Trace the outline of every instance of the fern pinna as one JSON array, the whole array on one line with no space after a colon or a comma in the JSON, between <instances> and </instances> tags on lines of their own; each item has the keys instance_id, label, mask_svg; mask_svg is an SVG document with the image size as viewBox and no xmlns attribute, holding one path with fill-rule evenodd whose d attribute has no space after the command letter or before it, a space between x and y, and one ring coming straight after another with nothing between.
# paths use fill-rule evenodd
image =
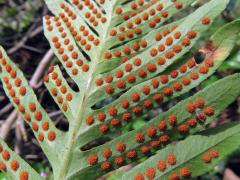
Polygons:
<instances>
[{"instance_id":1,"label":"fern pinna","mask_svg":"<svg viewBox=\"0 0 240 180\"><path fill-rule=\"evenodd\" d=\"M62 112L68 120L69 128L66 133L57 129L52 121L37 99L20 70L9 58L2 47L0 52L1 66L1 77L6 93L25 121L32 129L36 138L51 164L53 175L50 179L61 180L95 179L122 166L135 162L137 165L124 174L119 175L116 179L166 179L173 180L183 178L193 178L209 170L228 154L238 148L239 124L224 125L219 128L203 131L208 123L221 113L225 108L239 96L240 91L240 75L236 74L225 78L168 108L167 103L180 96L187 93L213 74L216 70L228 56L233 48L239 34L240 20L233 21L220 29L198 50L204 55L204 61L196 62L190 51L202 34L206 32L215 19L226 7L228 0L211 0L203 5L187 16L180 19L176 18L179 12L184 10L189 12L194 0L63 0L44 0L54 15L43 17L44 32L55 54L66 71L78 87L80 91L75 91L69 86L60 69L59 65L51 66L48 74L44 77L45 85ZM0 153L0 168L10 179L31 180L39 180L43 178L1 140ZM138 129L133 129L132 125L140 117L147 117L148 121ZM157 115L153 116L153 110L159 108L163 104L165 110ZM103 143L91 143L100 139ZM190 135L200 131L199 135Z\"/></svg>"}]
</instances>

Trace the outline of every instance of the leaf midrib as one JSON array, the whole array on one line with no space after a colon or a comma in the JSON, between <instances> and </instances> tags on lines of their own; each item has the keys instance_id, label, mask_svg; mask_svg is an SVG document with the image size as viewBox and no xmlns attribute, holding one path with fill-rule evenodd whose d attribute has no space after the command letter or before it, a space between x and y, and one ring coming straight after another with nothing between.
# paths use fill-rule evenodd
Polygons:
<instances>
[{"instance_id":1,"label":"leaf midrib","mask_svg":"<svg viewBox=\"0 0 240 180\"><path fill-rule=\"evenodd\" d=\"M114 8L113 7L116 7L112 4L112 8L110 14L109 12L108 16L110 20L108 25L109 25L102 37L101 40L103 43L102 42L100 48L100 53L96 53L95 59L92 62L91 68L93 69L92 71L93 73L87 81L88 81L87 86L86 88L82 90L83 93L80 95L83 97L80 99L80 103L79 108L80 110L76 117L74 121L74 125L70 127L68 134L67 132L68 138L68 143L66 146L66 150L62 157L64 157L63 161L61 163L62 166L59 168L59 172L58 177L54 177L54 179L59 180L64 180L67 175L70 165L70 160L71 162L73 152L75 148L75 141L76 143L79 137L79 133L78 132L82 124L83 120L84 111L90 107L84 107L84 105L87 101L90 94L91 93L89 93L92 87L93 81L95 78L98 61L100 58L103 52L105 46L107 34L109 30ZM81 89L80 92L81 93Z\"/></svg>"}]
</instances>

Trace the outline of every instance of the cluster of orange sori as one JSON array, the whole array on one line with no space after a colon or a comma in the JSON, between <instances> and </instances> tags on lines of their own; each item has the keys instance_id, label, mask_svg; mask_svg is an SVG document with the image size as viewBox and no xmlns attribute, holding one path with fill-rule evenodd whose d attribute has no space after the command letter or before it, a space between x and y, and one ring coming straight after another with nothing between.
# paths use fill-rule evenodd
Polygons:
<instances>
[{"instance_id":1,"label":"cluster of orange sori","mask_svg":"<svg viewBox=\"0 0 240 180\"><path fill-rule=\"evenodd\" d=\"M117 82L113 85L109 85L105 86L105 92L108 94L113 94L115 90L115 86L119 89L125 89L127 83L131 84L135 83L137 78L145 78L148 74L149 73L153 73L157 71L157 65L163 65L166 63L166 59L172 58L174 56L174 52L178 53L182 50L181 46L175 45L173 47L173 51L170 50L165 53L165 57L158 57L156 63L158 64L152 63L150 63L141 69L137 67L142 65L142 59L140 58L135 58L133 62L134 63L125 63L125 67L122 69L117 69L115 72L115 76L109 75L106 76L105 79L101 78L97 79L95 82L97 86L102 86L104 83L109 84L113 82ZM214 64L213 59L209 59L205 61L205 64L199 67L199 73L203 74L207 74L209 70ZM187 80L185 77L181 82L185 85L191 84L190 83L189 77ZM196 72L191 73L191 79L194 79L192 80L198 79L198 76ZM189 36L196 33L194 31L190 31L187 36ZM181 67L180 71L186 71L187 69L183 67ZM152 49L154 50L150 52L152 53L157 53L157 49ZM181 90L176 86L175 90ZM138 69L134 71L134 68ZM134 74L135 72L136 71L136 75ZM130 72L135 71L132 73Z\"/></svg>"},{"instance_id":2,"label":"cluster of orange sori","mask_svg":"<svg viewBox=\"0 0 240 180\"><path fill-rule=\"evenodd\" d=\"M166 37L166 39L165 44L160 44L157 48L153 48L149 51L150 55L154 58L158 55L159 52L164 53L164 56L161 56L156 58L156 62L154 62L147 64L145 68L139 69L139 68L142 64L142 59L137 57L132 61L134 62L125 63L125 65L124 69L117 69L115 72L115 77L107 75L105 78L105 83L109 84L110 83L112 83L115 79L118 80L123 78L124 76L125 78L124 73L128 74L127 77L127 82L130 83L135 83L136 78L134 74L131 74L132 71L134 71L134 68L138 69L136 76L140 78L145 78L147 75L147 73L153 73L157 70L157 66L161 66L165 65L166 61L172 59L176 52L176 54L181 52L183 47L180 45L173 45L171 49L167 51L165 50L167 46L171 46L173 42L173 38L171 37ZM196 38L197 32L193 31L189 31L187 34L187 38L182 39L182 45L185 46L189 46L191 42L190 39ZM96 80L96 85L101 87L104 83L104 82L102 78ZM113 86L111 89L108 85L105 92L110 94L114 92ZM179 39L182 33L178 32L177 31L174 35L174 39ZM161 38L163 36L159 33L157 38ZM120 86L120 89L124 89L124 86Z\"/></svg>"},{"instance_id":3,"label":"cluster of orange sori","mask_svg":"<svg viewBox=\"0 0 240 180\"><path fill-rule=\"evenodd\" d=\"M125 45L122 49L115 49L110 51L106 51L104 54L104 58L106 59L110 59L113 57L117 58L121 58L121 60L123 63L127 61L128 61L129 58L135 56L135 54L139 52L140 51L142 51L148 47L148 43L147 39L141 39L143 40L138 40L134 42L129 45ZM175 25L174 25L170 28L166 28L162 30L155 33L155 40L156 42L161 40L162 38L166 36L178 27Z\"/></svg>"},{"instance_id":4,"label":"cluster of orange sori","mask_svg":"<svg viewBox=\"0 0 240 180\"><path fill-rule=\"evenodd\" d=\"M133 137L139 148L138 152L144 155L148 155L151 151L151 149L154 150L160 149L161 145L165 145L170 142L170 137L166 134L162 134L167 131L168 126L170 126L174 127L177 123L177 119L176 115L172 114L167 117L167 120L161 120L155 127L152 125L149 126L144 133L142 132L136 132L134 136ZM127 144L120 140L120 141L115 143L115 150L120 153L126 153L114 159L114 163L119 166L123 165L125 161L125 158L128 158L129 160L133 160L138 157L137 156L137 150L132 149L125 152L127 148ZM87 161L89 165L93 165L97 164L98 160L98 155L96 154L89 154ZM106 160L110 158L112 155L112 151L109 147L105 147L102 151L102 155ZM118 160L122 160L120 164ZM103 165L107 162L104 162L102 166L105 166ZM110 162L107 163L110 164Z\"/></svg>"},{"instance_id":5,"label":"cluster of orange sori","mask_svg":"<svg viewBox=\"0 0 240 180\"><path fill-rule=\"evenodd\" d=\"M161 22L161 18L167 18L168 16L168 12L166 11L162 11L163 6L161 3L154 8L150 9L149 11L142 14L142 16L137 16L137 17L127 21L126 23L122 23L118 28L113 28L115 29L110 30L110 36L116 36L119 41L123 41L127 38L132 38L141 34L143 30L141 26L143 26L144 23L148 23L148 27L153 28L154 28L158 25L157 24ZM157 12L160 11L160 13Z\"/></svg>"},{"instance_id":6,"label":"cluster of orange sori","mask_svg":"<svg viewBox=\"0 0 240 180\"><path fill-rule=\"evenodd\" d=\"M161 40L165 37L165 42L155 47L151 48L150 53L151 57L155 57L159 54L157 53L163 53L164 51L164 56L160 57L166 59L170 59L174 57L175 53L179 53L181 52L183 47L188 47L191 43L191 39L193 39L197 36L197 32L193 30L189 31L186 36L187 37L183 37L180 44L178 44L172 45L174 44L174 40L178 40L180 39L182 35L179 31L175 32L173 36L167 36L178 27L175 25L170 29L165 29L161 32L156 32L155 37L155 41L157 42ZM139 42L133 42L132 47L128 46L124 46L121 50L118 49L104 52L104 59L108 60L112 58L113 57L117 58L121 57L121 59L123 63L127 61L130 58L134 57L137 51L142 50L148 46L148 42L144 39ZM210 23L210 19L207 17L203 17L201 21L202 25L207 25ZM109 35L113 35L116 34L115 30L111 30ZM171 47L171 49L167 51L165 50L167 47ZM159 63L157 62L158 65L161 65L161 59Z\"/></svg>"},{"instance_id":7,"label":"cluster of orange sori","mask_svg":"<svg viewBox=\"0 0 240 180\"><path fill-rule=\"evenodd\" d=\"M186 124L182 124L178 125L177 117L175 114L171 114L164 119L159 120L158 124L156 126L150 125L147 127L145 132L136 132L133 137L135 141L139 147L139 152L145 155L150 153L151 147L153 150L157 149L161 147L161 145L165 145L170 142L170 138L167 134L163 134L171 127L179 126L177 128L180 133L184 133L188 132L189 127L192 128L196 127L197 120L193 118L188 119ZM114 163L119 166L124 165L126 158L130 160L137 158L137 150L130 150L126 152L125 151L127 148L127 144L122 141L118 141L115 146L117 152L124 153L126 154L119 156L114 159ZM204 107L204 101L202 98L198 98L194 103L195 108L204 108L204 115L211 116L214 114L213 108L209 106ZM94 165L98 163L98 154L89 154L87 161L89 165ZM112 156L112 151L109 147L105 147L102 153L103 157L107 160ZM106 161L101 164L102 169L106 170L110 169L111 165L110 161ZM187 170L186 168L180 170L181 177L187 177L191 175ZM109 130L108 126L104 124L99 127L102 132ZM113 115L117 113L117 109L113 108L108 111ZM174 160L174 156L169 156L168 161L167 161L170 165ZM106 118L106 115L103 113L99 113L97 118ZM120 124L120 121L114 118L111 123L115 122L115 125ZM187 107L188 111L194 112L188 102ZM158 168L164 170L164 167L160 167L161 163Z\"/></svg>"},{"instance_id":8,"label":"cluster of orange sori","mask_svg":"<svg viewBox=\"0 0 240 180\"><path fill-rule=\"evenodd\" d=\"M211 163L212 159L220 157L219 156L219 154L217 150L215 149L210 149L209 151L203 154L201 158L203 162L204 161L206 163Z\"/></svg>"},{"instance_id":9,"label":"cluster of orange sori","mask_svg":"<svg viewBox=\"0 0 240 180\"><path fill-rule=\"evenodd\" d=\"M71 1L80 11L84 9L86 11L84 15L87 20L88 18L88 20L93 26L97 27L99 22L98 20L100 20L100 22L104 24L107 20L103 13L102 13L100 9L98 9L96 4L90 2L90 0L85 0L81 2L79 1L81 0L71 0ZM88 10L85 9L89 8L88 9Z\"/></svg>"},{"instance_id":10,"label":"cluster of orange sori","mask_svg":"<svg viewBox=\"0 0 240 180\"><path fill-rule=\"evenodd\" d=\"M176 127L177 123L177 116L173 114L171 114L165 119L159 120L159 123L158 123L155 128L152 124L146 129L145 133L141 132L136 132L134 136L133 137L137 143L141 144L140 151L143 154L147 154L149 153L151 148L156 149L160 148L160 144L165 145L170 142L170 137L166 134L162 134L168 130L168 127ZM204 107L204 101L202 98L198 98L194 103L194 107L198 108L204 108L204 113L203 116L211 116L214 114L214 110L212 107L208 106ZM178 125L177 130L178 128L179 133L187 133L189 129L189 127L192 128L196 127L197 121L195 118L192 118L188 119L186 124L182 123L183 124ZM126 149L127 145L122 141L121 141L116 144L116 150L119 152L123 153ZM97 163L98 157L96 154L90 154L88 158L88 162L90 165L94 165ZM137 158L137 154L136 150L130 150L130 151L126 153L126 157L129 159ZM112 151L108 148L104 148L108 150L108 151L103 150L103 155L107 160L112 155ZM188 102L187 107L188 111L194 112L191 107L193 103L191 101L191 106ZM109 128L107 127L109 126L103 125L102 124L100 130L103 131ZM124 163L124 156L121 156L117 158L119 159L121 157L123 161L121 162ZM146 137L151 139L146 141ZM214 154L214 150L213 152L212 150L210 154ZM201 122L203 120L201 119L197 119ZM91 161L94 159L91 157L95 157L94 160L96 161ZM114 119L112 119L116 122L118 120ZM116 108L114 112L115 114L116 112ZM101 116L104 117L103 113ZM109 161L108 164L110 165Z\"/></svg>"},{"instance_id":11,"label":"cluster of orange sori","mask_svg":"<svg viewBox=\"0 0 240 180\"><path fill-rule=\"evenodd\" d=\"M120 141L115 144L115 150L120 153L121 153L121 156L118 156L113 159L114 163L118 166L120 166L124 165L126 158L131 161L137 158L137 150L131 149L126 152L127 146L123 141ZM163 135L157 138L156 139L155 133L156 135L156 129L152 127L151 127L147 129L147 133L149 137L154 138L155 136L155 140L153 140L148 144L151 146L146 145L142 145L139 152L145 155L150 153L150 148L156 149L160 147L160 143L165 144L166 144L166 139L168 140L169 138L164 136L166 136L167 135ZM109 170L111 166L110 162L108 161L112 155L112 151L110 148L104 147L106 148L102 149L102 152L100 152L102 156L106 161L104 161L101 165L102 169L107 170ZM97 154L89 154L87 158L87 161L89 165L95 165L98 163L98 159L99 159ZM138 132L135 136L135 139L137 143L144 143L144 135Z\"/></svg>"},{"instance_id":12,"label":"cluster of orange sori","mask_svg":"<svg viewBox=\"0 0 240 180\"><path fill-rule=\"evenodd\" d=\"M13 100L13 102L18 108L19 112L21 112L24 118L24 120L28 122L36 133L38 133L38 139L41 141L45 140L44 139L44 135L43 133L39 131L39 126L42 122L42 129L44 131L48 131L48 121L41 121L43 117L42 113L38 110L37 106L34 102L30 102L27 109L25 105L21 104L20 97L23 97L27 95L27 89L23 84L21 78L17 76L17 73L9 63L8 65L5 59L5 58L0 55L1 63L9 74L10 78L6 76L3 77L3 80L6 86L8 93ZM55 140L56 134L55 136L55 132L49 130L48 135L48 140L51 141ZM45 127L47 123L47 128L44 128ZM33 117L34 121L32 119Z\"/></svg>"},{"instance_id":13,"label":"cluster of orange sori","mask_svg":"<svg viewBox=\"0 0 240 180\"><path fill-rule=\"evenodd\" d=\"M130 13L132 17L135 15L136 17L129 20L125 23L121 24L118 28L115 28L110 31L110 36L117 36L118 40L120 41L124 41L126 37L129 38L133 38L134 34L137 35L142 34L142 30L141 26L146 23L148 23L148 27L152 28L156 28L157 24L161 22L161 18L167 18L170 12L163 10L163 4L159 2L156 6L157 0L155 0L143 8L140 9L135 11L130 12ZM182 3L178 2L174 2L176 3L175 8L180 9L183 7ZM129 13L127 13L123 15L123 19L126 20L130 18ZM121 9L117 8L116 12L121 12ZM146 13L142 13L142 15L136 15L142 12L144 11ZM154 6L154 7L151 6L155 5Z\"/></svg>"},{"instance_id":14,"label":"cluster of orange sori","mask_svg":"<svg viewBox=\"0 0 240 180\"><path fill-rule=\"evenodd\" d=\"M73 95L69 92L68 91L67 87L62 83L62 79L59 76L57 72L54 72L54 66L50 66L49 69L49 74L44 77L45 82L49 83L49 78L51 78L54 84L55 81L56 88L52 87L50 91L52 95L57 101L58 103L65 112L68 110L68 102L72 101Z\"/></svg>"},{"instance_id":15,"label":"cluster of orange sori","mask_svg":"<svg viewBox=\"0 0 240 180\"><path fill-rule=\"evenodd\" d=\"M79 42L81 46L85 46L85 50L87 51L91 50L91 44L98 46L99 44L99 40L98 38L94 38L95 35L93 33L89 32L88 27L83 25L80 25L79 29L77 29L71 24L71 20L75 20L77 16L73 13L67 5L63 3L63 4L60 5L63 10L63 12L59 14L59 16L63 21L69 29L74 38L75 38L76 42Z\"/></svg>"},{"instance_id":16,"label":"cluster of orange sori","mask_svg":"<svg viewBox=\"0 0 240 180\"><path fill-rule=\"evenodd\" d=\"M115 12L116 15L122 15L121 18L125 21L132 17L133 17L142 12L145 10L149 9L152 6L157 3L157 0L150 1L146 0L138 0L133 2L132 2L125 5L124 4L125 8L126 6L130 6L132 10L129 11L125 13L123 11L123 6L118 6L116 7Z\"/></svg>"},{"instance_id":17,"label":"cluster of orange sori","mask_svg":"<svg viewBox=\"0 0 240 180\"><path fill-rule=\"evenodd\" d=\"M2 172L6 172L10 171L11 173L18 174L18 176L19 180L27 180L29 179L29 175L27 171L21 169L20 164L17 160L12 157L10 152L6 149L5 150L1 144L0 145L0 151L2 158L3 161L0 161L0 169Z\"/></svg>"},{"instance_id":18,"label":"cluster of orange sori","mask_svg":"<svg viewBox=\"0 0 240 180\"><path fill-rule=\"evenodd\" d=\"M154 62L150 63L149 63L141 69L137 70L134 70L134 68L138 69L137 68L142 65L142 59L140 58L135 58L133 62L134 63L125 63L125 64L124 68L116 70L114 76L112 75L108 75L102 78L98 78L95 82L96 86L101 86L105 84L112 84L114 85L109 85L105 86L105 92L108 94L113 94L114 92L115 87L121 90L125 89L127 86L127 84L131 85L135 83L137 78L145 78L148 74L149 73L154 73L156 72L158 67ZM158 65L163 65L167 62L166 61L163 57L159 57L157 60ZM180 67L180 71L184 74L187 70L187 65L183 65L185 66ZM195 64L191 59L188 66L191 68L196 65ZM167 82L161 82L164 84ZM137 73L136 75L133 73ZM176 78L176 77L177 76L173 77Z\"/></svg>"},{"instance_id":19,"label":"cluster of orange sori","mask_svg":"<svg viewBox=\"0 0 240 180\"><path fill-rule=\"evenodd\" d=\"M186 72L191 70L195 65L196 67L196 63L194 59L190 59L187 63L180 66L179 70L172 70L169 75L162 75L158 78L154 78L149 82L143 84L141 89L138 91L133 92L131 95L131 99L130 100L126 99L122 99L121 102L121 108L125 111L133 106L136 102L140 104L141 102L142 104L143 105L139 105L133 108L132 107L132 112L130 112L123 114L122 119L128 122L131 118L131 113L137 114L135 115L141 114L143 108L149 109L153 108L153 100L158 103L162 102L165 95L167 97L172 96L174 91L181 91L183 86L183 85L188 86L191 82L190 78L185 77L183 78L181 83L179 82L173 83L173 87L169 87L163 88L162 92L156 92L158 88L161 88L160 84L164 85L168 83L171 78L172 80L176 79L178 75L186 73ZM118 111L117 109L113 107L109 107L108 111L108 115L114 118L114 117L119 116ZM107 116L104 112L100 112L96 115L95 119L100 120L98 121L103 122L106 120ZM94 123L94 117L92 116L88 116L86 120L86 124L90 125ZM116 83L119 88L120 86L125 87L125 82L119 79ZM150 64L147 67L150 69L154 69L154 65ZM107 76L106 80L112 79L114 78L110 75L108 76ZM190 73L191 77L193 73ZM115 123L112 123L113 127ZM115 122L116 122L116 117L114 121ZM121 73L120 71L117 73ZM149 98L147 97L152 96ZM145 97L143 98L140 97Z\"/></svg>"},{"instance_id":20,"label":"cluster of orange sori","mask_svg":"<svg viewBox=\"0 0 240 180\"><path fill-rule=\"evenodd\" d=\"M191 118L185 123L180 124L177 129L178 129L179 132L183 134L187 133L189 131L189 127L192 128L196 127L197 123L197 122L202 123L204 123L206 119L206 116L210 116L214 115L214 111L213 107L209 106L206 106L204 109L204 105L205 103L203 98L199 98L194 102L188 102L186 106L186 109L188 112L196 115L196 117ZM201 109L203 109L203 112L201 112Z\"/></svg>"},{"instance_id":21,"label":"cluster of orange sori","mask_svg":"<svg viewBox=\"0 0 240 180\"><path fill-rule=\"evenodd\" d=\"M190 113L195 114L196 118L190 118L187 123L188 124L183 124L179 125L178 130L180 133L184 133L188 132L189 127L195 127L197 124L197 122L202 123L204 123L208 115L209 116L213 116L214 114L214 108L211 106L205 106L205 104L204 99L200 97L201 98L196 99L196 101L194 102L188 102L186 106L186 110Z\"/></svg>"},{"instance_id":22,"label":"cluster of orange sori","mask_svg":"<svg viewBox=\"0 0 240 180\"><path fill-rule=\"evenodd\" d=\"M91 126L94 122L96 118L99 122L103 122L110 118L112 118L109 124L106 123L100 125L99 130L103 133L107 133L109 130L109 125L114 127L119 127L122 119L125 123L131 121L133 115L140 115L143 111L144 108L149 110L154 107L154 102L159 103L164 102L164 97L168 98L173 96L174 92L178 92L182 90L184 86L188 86L194 81L199 79L199 75L208 73L210 67L213 67L214 63L212 59L207 59L194 71L190 72L193 67L197 65L195 61L192 57L187 63L180 66L179 70L172 70L169 75L162 75L158 78L151 79L151 86L146 84L141 87L141 92L134 91L131 95L131 99L121 99L121 107L124 111L124 113L119 113L119 110L113 106L108 108L108 114L103 111L98 112L94 118L93 114L86 117L86 124ZM213 107L207 107L204 109L204 113L198 111L196 114L198 120L202 121L206 119L206 115L209 116L213 115L214 111ZM178 129L180 133L184 133L188 132L188 125L195 128L196 122L195 124L192 118L187 125L183 124L179 125ZM189 74L187 76L183 76L180 81L173 82L179 75L185 73ZM160 87L160 83L164 85L168 83L171 78L171 85L163 88ZM162 88L161 92L156 92L158 87ZM139 105L132 107L136 102ZM188 105L188 110L190 113L190 105ZM188 68L189 68L189 72L187 73ZM198 69L199 73L196 72Z\"/></svg>"},{"instance_id":23,"label":"cluster of orange sori","mask_svg":"<svg viewBox=\"0 0 240 180\"><path fill-rule=\"evenodd\" d=\"M157 165L157 167L147 167L145 171L145 177L144 174L141 172L137 172L134 177L134 180L144 180L146 176L146 179L154 179L156 175L156 172L157 168L160 172L164 172L167 168L167 166L172 166L176 164L177 163L176 158L176 157L173 153L169 153L171 154L168 154L165 160L158 160ZM184 178L188 178L191 177L191 173L188 167L183 167L179 169L179 173L173 172L175 173L170 174L169 179L170 180L180 180L180 177Z\"/></svg>"},{"instance_id":24,"label":"cluster of orange sori","mask_svg":"<svg viewBox=\"0 0 240 180\"><path fill-rule=\"evenodd\" d=\"M110 161L106 161L112 156L112 150L108 148L104 148L102 152L102 156L107 160L105 161L101 164L101 168L104 170L109 170L111 168L111 164ZM88 154L87 160L88 164L92 166L97 164L98 162L98 156L95 154L90 154L89 156ZM116 149L120 152L124 152L126 147L124 143L122 142L120 142L120 143L116 145ZM124 162L124 158L121 156L119 156L114 159L115 164L119 165L119 166L123 164Z\"/></svg>"},{"instance_id":25,"label":"cluster of orange sori","mask_svg":"<svg viewBox=\"0 0 240 180\"><path fill-rule=\"evenodd\" d=\"M149 53L151 57L155 57L158 56L158 52L162 54L164 51L164 57L161 58L169 59L173 58L175 56L175 52L176 54L181 52L183 48L189 46L191 43L191 39L193 39L197 36L197 32L192 30L188 32L186 36L182 38L181 43L182 44L175 44L174 46L174 40L176 40L180 39L182 35L180 31L175 32L173 36L168 35L169 32L165 31L165 34L166 38L164 38L165 42L155 47L151 48ZM158 33L155 37L156 41L160 41L163 37L162 35ZM171 47L171 49L168 48L169 49L168 51L164 50L167 49L167 47Z\"/></svg>"},{"instance_id":26,"label":"cluster of orange sori","mask_svg":"<svg viewBox=\"0 0 240 180\"><path fill-rule=\"evenodd\" d=\"M61 21L60 23L59 20L59 16L58 18L57 16L53 18L56 23L56 26L53 26L53 28L57 27L58 21L60 24L60 25L58 29L59 33L61 33L61 37L56 34L52 37L51 41L56 49L57 49L59 55L67 68L71 68L71 71L72 75L78 75L78 68L75 67L74 64L78 65L76 66L81 68L83 72L87 72L89 69L89 65L84 63L85 60L82 59L78 49L74 42L73 41L71 45L70 39L67 37L67 33L65 32L63 27L61 27ZM48 26L48 30L51 25L51 21L49 16L46 16L46 23ZM85 39L81 39L84 40L86 44L86 40ZM68 54L70 53L71 55L69 56Z\"/></svg>"},{"instance_id":27,"label":"cluster of orange sori","mask_svg":"<svg viewBox=\"0 0 240 180\"><path fill-rule=\"evenodd\" d=\"M179 53L183 50L181 49L188 46L191 44L191 39L193 39L197 36L197 32L193 30L192 30L188 32L186 36L182 38L181 43L182 44L178 44L172 45L174 44L174 40L176 40L180 39L182 35L181 32L178 31L173 34L173 36L167 35L171 32L165 31L165 32L162 37L162 34L157 33L155 37L155 40L158 41L162 40L163 36L168 36L164 39L165 41L165 42L155 47L151 48L149 53L151 57L155 57L159 54L157 53L163 53L164 51L164 57L160 57L166 59L170 59L174 57L175 55L175 53ZM203 17L201 21L203 23L201 24L207 25L210 23L210 19L207 17ZM171 49L167 51L166 50L165 51L166 47L171 47ZM161 64L162 59L159 63L158 61L157 64ZM175 27L174 30L176 27L175 25Z\"/></svg>"},{"instance_id":28,"label":"cluster of orange sori","mask_svg":"<svg viewBox=\"0 0 240 180\"><path fill-rule=\"evenodd\" d=\"M130 3L130 6L132 10L138 9L143 6L146 5L148 7L149 6L150 7L149 1L145 0L137 0L135 1ZM116 9L116 14L118 12Z\"/></svg>"},{"instance_id":29,"label":"cluster of orange sori","mask_svg":"<svg viewBox=\"0 0 240 180\"><path fill-rule=\"evenodd\" d=\"M183 167L179 169L179 172L174 172L169 175L168 179L171 180L181 180L179 179L183 178L187 179L191 177L191 172L189 168L187 167Z\"/></svg>"},{"instance_id":30,"label":"cluster of orange sori","mask_svg":"<svg viewBox=\"0 0 240 180\"><path fill-rule=\"evenodd\" d=\"M146 48L148 44L146 40L142 39L141 41L136 41L138 42L133 43L132 47L128 46L124 46L123 48L114 50L109 50L104 52L104 59L109 60L112 58L121 58L121 60L123 63L127 61L131 58L135 56L140 49L142 50Z\"/></svg>"}]
</instances>

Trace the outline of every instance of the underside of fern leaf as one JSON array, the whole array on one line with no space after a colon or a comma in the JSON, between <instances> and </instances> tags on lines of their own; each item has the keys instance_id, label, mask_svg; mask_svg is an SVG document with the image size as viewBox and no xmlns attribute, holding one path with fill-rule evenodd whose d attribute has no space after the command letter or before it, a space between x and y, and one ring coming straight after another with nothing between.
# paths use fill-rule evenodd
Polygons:
<instances>
[{"instance_id":1,"label":"underside of fern leaf","mask_svg":"<svg viewBox=\"0 0 240 180\"><path fill-rule=\"evenodd\" d=\"M204 58L202 62L197 63L190 50L228 4L228 0L211 0L200 7L186 17L179 19L174 18L182 10L188 11L195 0L139 0L135 1L121 0L84 0L44 0L54 15L43 17L44 33L64 69L77 86L80 91L75 91L70 87L61 70L60 65L51 66L48 73L44 78L46 87L68 121L69 125L68 131L64 132L57 129L47 113L38 102L33 90L29 86L23 74L9 58L3 49L0 49L1 69L1 77L6 92L15 107L32 129L36 138L51 164L53 172L53 180L68 180L94 179L120 167L134 162L139 164L119 179L173 179L173 175L179 176L179 173L171 174L180 171L191 172L188 176L194 177L206 171L226 155L239 147L234 142L239 135L238 125L233 125L226 127L226 131L215 130L205 131L197 135L190 136L201 131L231 103L240 95L240 74L230 76L185 99L187 93L213 74L231 52L238 37L240 29L240 20L229 23L216 32L198 51L203 54ZM16 154L9 149L5 143L1 141L0 152L0 168L10 179L33 180L42 179L30 166ZM219 158L214 159L212 165L209 161L208 168L201 168L195 171L194 166L204 166L200 156L216 147ZM149 115L156 109L170 102L178 97L182 97L183 101L153 117ZM171 166L157 171L158 161L166 159L168 154L172 154L176 162ZM139 129L132 129L126 132L126 127L130 127L140 117L146 117L150 120ZM100 139L105 143L101 145L94 145L94 141ZM229 149L225 150L221 147L229 143ZM16 167L12 165L13 160Z\"/></svg>"},{"instance_id":2,"label":"underside of fern leaf","mask_svg":"<svg viewBox=\"0 0 240 180\"><path fill-rule=\"evenodd\" d=\"M123 176L122 179L127 179L125 178L133 179L140 176L144 177L144 173L147 172L147 169L150 169L156 172L154 179L169 179L175 176L180 176L183 178L195 178L200 175L212 169L221 160L226 156L236 150L240 147L239 141L237 140L240 136L239 128L239 124L235 123L218 128L211 129L201 133L201 134L192 136L179 143L176 145L171 145L160 151L155 155L150 158L143 163L135 167ZM170 164L169 158L171 155L176 158L176 162L174 164Z\"/></svg>"}]
</instances>

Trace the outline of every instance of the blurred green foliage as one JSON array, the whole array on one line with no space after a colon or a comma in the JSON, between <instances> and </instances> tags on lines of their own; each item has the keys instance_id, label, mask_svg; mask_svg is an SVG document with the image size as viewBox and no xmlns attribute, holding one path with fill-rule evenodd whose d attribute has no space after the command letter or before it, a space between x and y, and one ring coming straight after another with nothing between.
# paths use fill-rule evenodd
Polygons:
<instances>
[{"instance_id":1,"label":"blurred green foliage","mask_svg":"<svg viewBox=\"0 0 240 180\"><path fill-rule=\"evenodd\" d=\"M42 6L43 8L44 2L41 0L0 0L0 36L4 36L9 35L14 32L21 32L32 24L38 11Z\"/></svg>"},{"instance_id":2,"label":"blurred green foliage","mask_svg":"<svg viewBox=\"0 0 240 180\"><path fill-rule=\"evenodd\" d=\"M219 69L220 71L233 70L240 71L240 52L238 51L236 52L230 57L228 59Z\"/></svg>"}]
</instances>

